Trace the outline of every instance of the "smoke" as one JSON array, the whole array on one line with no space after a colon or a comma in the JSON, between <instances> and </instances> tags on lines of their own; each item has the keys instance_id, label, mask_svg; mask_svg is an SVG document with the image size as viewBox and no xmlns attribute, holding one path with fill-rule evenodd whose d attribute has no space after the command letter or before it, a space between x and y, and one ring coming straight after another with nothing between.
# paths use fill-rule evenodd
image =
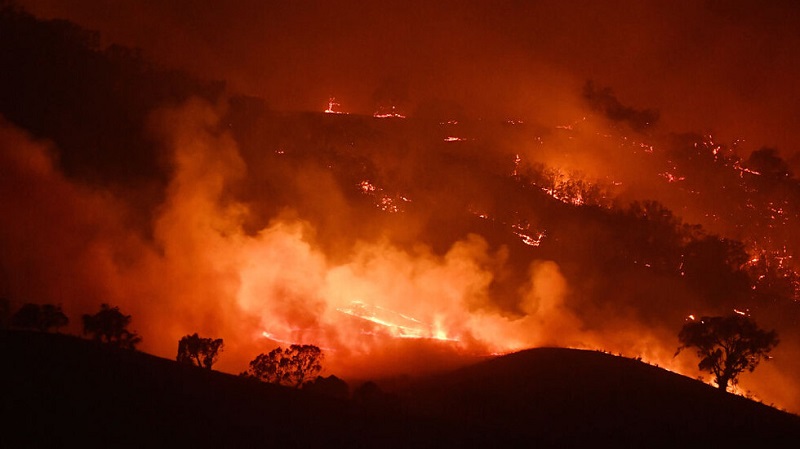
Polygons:
<instances>
[{"instance_id":1,"label":"smoke","mask_svg":"<svg viewBox=\"0 0 800 449\"><path fill-rule=\"evenodd\" d=\"M141 218L120 193L66 178L58 169L58 149L5 123L0 128L2 215L2 243L0 293L18 301L62 303L76 333L80 317L107 301L133 316L133 328L144 336L143 350L172 359L179 337L191 333L224 338L226 346L219 369L241 372L251 358L280 344L319 344L327 354L326 367L336 375L363 377L418 372L451 366L476 357L539 345L597 348L647 360L691 375L697 371L690 357L672 358L676 344L674 324L706 303L684 283L637 269L612 277L604 270L520 257L489 236L443 227L433 217L461 213L471 205L507 207L513 199L491 195L499 191L480 169L452 169L463 154L430 155L428 143L409 139L367 154L379 177L406 193L416 208L399 218L369 215L359 207L324 160L325 143L308 138L321 155L313 162L299 158L281 166L231 138L222 108L194 101L153 113L149 130L173 164L164 200L151 216ZM729 226L708 214L706 201L723 202L722 196L703 200L691 189L678 192L664 179L673 172L670 132L712 131L726 143L745 138L744 152L771 144L790 154L800 145L794 126L799 111L791 93L798 75L795 7L763 7L745 2L628 3L500 2L456 7L443 2L382 7L300 2L237 2L220 9L203 2L71 2L21 1L42 17L67 17L102 32L106 40L138 46L158 61L229 81L232 90L265 97L276 110L322 110L332 94L348 112L372 114L376 103L399 102L406 108L468 117L519 118L548 130L511 138L492 136L469 152L506 157L510 172L513 155L609 185L620 202L658 198L687 221L727 232ZM579 92L588 79L614 88L614 96L604 95L602 112L616 111L629 118L648 110L660 111L658 123L633 132L624 119L615 125L587 111ZM798 404L794 365L776 361L742 383L774 399L783 397L777 386L787 384L786 403ZM581 239L588 244L575 250L579 262L592 259L591 235L604 231L589 224L575 229L549 229L547 238ZM775 353L783 360L797 353L789 337ZM277 142L264 142L258 152L293 151ZM376 139L354 145L354 153L392 139ZM711 186L716 178L696 183Z\"/></svg>"},{"instance_id":2,"label":"smoke","mask_svg":"<svg viewBox=\"0 0 800 449\"><path fill-rule=\"evenodd\" d=\"M5 123L2 128L2 156L7 175L3 177L3 215L16 217L3 223L3 294L15 299L59 303L72 319L71 331L78 332L78 316L95 311L103 301L118 306L133 317L133 328L144 337L142 350L171 358L179 337L193 332L226 339L226 354L219 366L226 371L242 370L248 360L278 344L302 343L317 344L328 351L330 369L342 374L363 376L372 373L406 373L441 367L432 358L413 356L428 345L435 354L449 353L451 365L460 353L476 356L528 347L544 342L555 344L551 333L575 328L576 320L562 305L566 284L554 262L537 262L531 267L529 284L519 293L520 309L513 313L498 307L489 295L494 266L504 263L502 251L493 252L483 238L474 234L456 242L443 256L422 245L408 251L383 241L358 242L343 260L330 259L315 241L314 225L287 211L253 234L242 230L249 211L245 205L225 195L226 187L247 174L234 140L219 129L218 115L212 106L194 100L179 108L159 110L153 117L151 131L172 154L174 172L165 199L153 221L152 240L128 224L125 201L109 192L88 189L66 178L54 167L51 148ZM390 357L403 347L409 358L401 365ZM355 373L347 366L351 362L365 371Z\"/></svg>"},{"instance_id":3,"label":"smoke","mask_svg":"<svg viewBox=\"0 0 800 449\"><path fill-rule=\"evenodd\" d=\"M3 157L10 176L4 177L4 215L23 218L4 222L3 239L10 249L4 253L4 293L11 297L63 304L77 332L76 317L95 310L101 302L113 303L134 317L133 327L144 336L143 350L170 358L180 337L193 332L226 339L226 353L219 367L234 372L255 355L279 344L300 343L318 344L329 352L330 369L345 374L365 376L370 372L348 372L348 362L375 373L407 373L440 367L432 360L412 356L403 364L393 363L386 348L405 346L409 354L428 344L436 354L451 353L450 364L460 355L477 356L541 345L586 346L593 337L581 332L581 320L567 307L568 286L557 265L549 261L534 261L517 296L501 303L490 295L490 286L508 261L502 248L492 249L483 237L472 234L456 242L441 256L422 244L407 250L382 239L356 242L346 257L329 258L315 240L315 226L287 210L253 234L242 230L249 212L247 206L225 195L226 187L248 173L234 141L219 128L218 113L209 105L194 101L177 108L154 113L151 130L171 152L174 168L165 199L154 219L152 241L127 225L125 201L107 192L89 190L59 174L47 145L34 141L9 125L3 127Z\"/></svg>"}]
</instances>

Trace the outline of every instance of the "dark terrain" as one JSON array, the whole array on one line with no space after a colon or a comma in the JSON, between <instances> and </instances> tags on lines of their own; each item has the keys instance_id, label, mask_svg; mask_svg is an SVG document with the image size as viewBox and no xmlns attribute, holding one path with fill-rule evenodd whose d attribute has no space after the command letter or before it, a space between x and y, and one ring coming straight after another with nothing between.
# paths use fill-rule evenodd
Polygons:
<instances>
[{"instance_id":1,"label":"dark terrain","mask_svg":"<svg viewBox=\"0 0 800 449\"><path fill-rule=\"evenodd\" d=\"M640 362L597 352L550 348L534 349L498 358L442 375L414 381L394 394L363 401L344 401L187 366L139 352L121 351L70 336L22 332L3 332L0 345L5 361L2 379L3 430L0 434L1 447L405 447L615 447L689 447L792 447L800 435L800 418Z\"/></svg>"}]
</instances>

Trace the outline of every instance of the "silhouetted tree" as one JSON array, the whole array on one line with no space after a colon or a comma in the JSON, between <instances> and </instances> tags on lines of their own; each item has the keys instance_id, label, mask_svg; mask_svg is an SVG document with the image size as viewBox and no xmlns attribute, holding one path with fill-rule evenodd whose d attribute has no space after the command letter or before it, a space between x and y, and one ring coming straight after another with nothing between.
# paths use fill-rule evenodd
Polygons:
<instances>
[{"instance_id":1,"label":"silhouetted tree","mask_svg":"<svg viewBox=\"0 0 800 449\"><path fill-rule=\"evenodd\" d=\"M327 377L318 376L315 380L306 382L303 386L303 390L325 396L341 399L347 399L349 396L349 385L343 380L334 375L331 375Z\"/></svg>"},{"instance_id":2,"label":"silhouetted tree","mask_svg":"<svg viewBox=\"0 0 800 449\"><path fill-rule=\"evenodd\" d=\"M757 327L756 323L747 316L734 314L727 316L704 317L687 322L680 331L679 339L682 344L678 349L676 355L686 348L696 348L696 353L701 359L698 368L713 373L719 390L727 390L728 384L737 385L739 374L745 370L752 372L758 364L778 343L776 331L765 331Z\"/></svg>"},{"instance_id":3,"label":"silhouetted tree","mask_svg":"<svg viewBox=\"0 0 800 449\"><path fill-rule=\"evenodd\" d=\"M116 306L112 308L107 304L102 304L99 312L93 315L83 314L83 333L86 335L91 335L93 340L109 344L126 349L135 349L135 346L141 341L141 337L137 334L128 330L127 328L131 321L131 316L122 314Z\"/></svg>"},{"instance_id":4,"label":"silhouetted tree","mask_svg":"<svg viewBox=\"0 0 800 449\"><path fill-rule=\"evenodd\" d=\"M67 317L62 311L61 306L56 306L51 304L37 305L39 304L25 303L11 318L11 325L16 328L37 330L45 333L51 329L58 329L68 324L69 321Z\"/></svg>"},{"instance_id":5,"label":"silhouetted tree","mask_svg":"<svg viewBox=\"0 0 800 449\"><path fill-rule=\"evenodd\" d=\"M265 382L301 387L307 379L312 378L322 370L321 362L323 355L320 349L313 345L291 345L286 351L279 347L266 354L260 354L250 362L250 367L244 376L256 378Z\"/></svg>"},{"instance_id":6,"label":"silhouetted tree","mask_svg":"<svg viewBox=\"0 0 800 449\"><path fill-rule=\"evenodd\" d=\"M218 358L223 349L223 339L201 338L196 332L192 335L187 335L180 339L178 346L178 353L176 359L178 362L208 369L210 370Z\"/></svg>"}]
</instances>

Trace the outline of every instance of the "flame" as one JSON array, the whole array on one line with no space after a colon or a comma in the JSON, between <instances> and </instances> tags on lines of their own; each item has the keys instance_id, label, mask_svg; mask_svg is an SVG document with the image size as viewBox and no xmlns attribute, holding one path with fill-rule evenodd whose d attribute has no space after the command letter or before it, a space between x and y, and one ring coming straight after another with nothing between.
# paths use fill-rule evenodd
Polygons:
<instances>
[{"instance_id":1,"label":"flame","mask_svg":"<svg viewBox=\"0 0 800 449\"><path fill-rule=\"evenodd\" d=\"M398 112L396 106L393 105L387 108L385 107L381 107L376 111L374 112L373 117L378 118L399 118L403 119L407 117L406 116Z\"/></svg>"},{"instance_id":2,"label":"flame","mask_svg":"<svg viewBox=\"0 0 800 449\"><path fill-rule=\"evenodd\" d=\"M398 338L425 339L431 339L458 342L459 338L452 338L448 337L445 329L424 324L419 320L407 315L384 308L380 306L367 304L361 301L352 301L349 306L335 309L344 314L359 318L378 325L386 329L391 336ZM374 335L374 333L365 331L364 333L370 335Z\"/></svg>"},{"instance_id":3,"label":"flame","mask_svg":"<svg viewBox=\"0 0 800 449\"><path fill-rule=\"evenodd\" d=\"M406 196L399 194L392 196L383 193L383 189L376 187L370 180L363 180L358 185L362 193L375 199L375 206L384 212L393 213L398 213L403 211L403 204L412 202Z\"/></svg>"},{"instance_id":4,"label":"flame","mask_svg":"<svg viewBox=\"0 0 800 449\"><path fill-rule=\"evenodd\" d=\"M340 376L419 372L440 363L441 354L470 355L501 354L533 346L552 345L629 353L665 368L686 373L696 372L696 360L673 360L675 328L642 327L624 310L600 313L604 320L589 322L579 294L573 295L559 264L549 260L535 260L522 269L520 286L499 300L492 290L510 263L507 247L492 247L484 237L470 233L435 251L424 244L402 246L382 237L366 238L332 250L330 242L317 240L324 226L305 220L300 210L285 210L257 229L244 230L252 206L228 198L226 186L245 176L247 168L232 138L215 128L217 116L211 107L191 104L156 117L164 145L173 151L175 171L153 225L152 238L139 238L125 220L129 213L109 194L98 194L70 181L56 170L46 150L20 136L13 137L22 144L0 146L3 165L11 175L0 179L7 191L29 191L24 202L2 204L6 216L21 215L27 218L25 233L5 225L3 231L23 241L3 257L27 253L19 248L36 248L44 281L28 283L52 288L33 293L44 301L65 302L72 317L91 310L101 301L112 302L134 316L137 331L145 337L142 350L173 358L175 342L188 332L224 337L227 350L219 369L238 373L253 356L276 344L305 343L325 348L328 369ZM372 178L351 180L340 190L363 197L382 211L401 214L390 218L407 225L402 207L412 204L405 192L398 192ZM474 210L475 217L501 226L537 254L557 230L521 220L496 218L487 210ZM581 179L564 170L555 172L550 184L535 185L563 203L581 205L588 201L568 188ZM751 265L792 268L792 255L752 251ZM334 200L330 215L335 216L344 205L325 179L312 179L307 186L322 198ZM27 228L45 229L59 237L60 229L52 230L52 222L63 224L63 236L49 240L24 236L31 235ZM86 249L69 244L76 234L92 236ZM76 260L68 266L53 267L49 260ZM515 172L524 170L521 155L515 155Z\"/></svg>"},{"instance_id":5,"label":"flame","mask_svg":"<svg viewBox=\"0 0 800 449\"><path fill-rule=\"evenodd\" d=\"M324 113L331 114L349 114L347 113L342 111L338 111L337 108L342 105L337 102L336 101L335 97L330 97L328 101L327 107L324 111Z\"/></svg>"}]
</instances>

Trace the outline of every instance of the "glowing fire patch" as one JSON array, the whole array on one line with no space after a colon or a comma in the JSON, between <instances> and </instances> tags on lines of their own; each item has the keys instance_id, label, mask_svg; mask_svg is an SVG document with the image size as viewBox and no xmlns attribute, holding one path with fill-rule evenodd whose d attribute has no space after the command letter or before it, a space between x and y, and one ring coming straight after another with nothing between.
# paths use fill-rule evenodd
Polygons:
<instances>
[{"instance_id":1,"label":"glowing fire patch","mask_svg":"<svg viewBox=\"0 0 800 449\"><path fill-rule=\"evenodd\" d=\"M406 118L406 116L398 112L394 105L388 108L384 107L380 107L373 115L374 118L398 118L402 119Z\"/></svg>"},{"instance_id":2,"label":"glowing fire patch","mask_svg":"<svg viewBox=\"0 0 800 449\"><path fill-rule=\"evenodd\" d=\"M330 97L328 101L328 103L327 107L324 112L328 114L348 114L348 113L341 111L337 110L337 108L341 105L336 101L335 97Z\"/></svg>"},{"instance_id":3,"label":"glowing fire patch","mask_svg":"<svg viewBox=\"0 0 800 449\"><path fill-rule=\"evenodd\" d=\"M377 187L368 180L364 180L358 184L360 191L364 194L374 198L375 202L375 206L385 212L392 213L397 213L402 212L404 203L409 203L412 201L403 195L395 195L393 196L383 193L383 189Z\"/></svg>"},{"instance_id":4,"label":"glowing fire patch","mask_svg":"<svg viewBox=\"0 0 800 449\"><path fill-rule=\"evenodd\" d=\"M510 224L501 221L502 225L510 226L512 233L521 239L524 244L534 247L539 247L546 236L546 230L535 230L530 224L521 222ZM472 211L473 214L482 219L494 222L496 221L487 214L485 213Z\"/></svg>"},{"instance_id":5,"label":"glowing fire patch","mask_svg":"<svg viewBox=\"0 0 800 449\"><path fill-rule=\"evenodd\" d=\"M686 179L685 177L673 174L674 173L667 172L663 172L658 175L660 176L667 180L667 182L672 183L683 181Z\"/></svg>"},{"instance_id":6,"label":"glowing fire patch","mask_svg":"<svg viewBox=\"0 0 800 449\"><path fill-rule=\"evenodd\" d=\"M371 305L360 301L352 301L348 307L336 308L338 312L375 324L391 337L413 339L432 339L444 341L460 341L456 338L450 338L443 329L436 329L432 326L428 325L413 317L375 305ZM365 329L364 334L374 334Z\"/></svg>"}]
</instances>

